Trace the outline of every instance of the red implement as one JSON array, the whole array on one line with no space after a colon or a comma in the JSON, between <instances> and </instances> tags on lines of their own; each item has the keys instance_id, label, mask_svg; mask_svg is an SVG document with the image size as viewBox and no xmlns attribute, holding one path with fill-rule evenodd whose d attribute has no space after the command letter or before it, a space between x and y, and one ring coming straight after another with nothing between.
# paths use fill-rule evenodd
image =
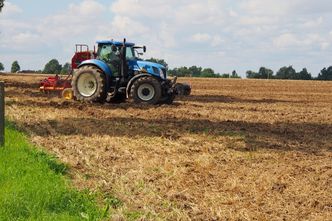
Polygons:
<instances>
[{"instance_id":1,"label":"red implement","mask_svg":"<svg viewBox=\"0 0 332 221\"><path fill-rule=\"evenodd\" d=\"M90 51L88 45L80 44L76 44L76 50L71 62L71 72L64 78L63 78L58 75L53 76L45 79L40 82L40 91L45 92L45 93L54 91L58 92L62 92L66 89L71 87L72 74L74 70L78 68L79 64L86 60L95 58L96 57L96 53L95 49L92 51Z\"/></svg>"},{"instance_id":2,"label":"red implement","mask_svg":"<svg viewBox=\"0 0 332 221\"><path fill-rule=\"evenodd\" d=\"M65 78L63 79L57 75L53 77L49 77L45 79L40 82L40 91L45 92L45 93L51 91L62 91L67 88L71 88L71 81L72 75L70 74Z\"/></svg>"}]
</instances>

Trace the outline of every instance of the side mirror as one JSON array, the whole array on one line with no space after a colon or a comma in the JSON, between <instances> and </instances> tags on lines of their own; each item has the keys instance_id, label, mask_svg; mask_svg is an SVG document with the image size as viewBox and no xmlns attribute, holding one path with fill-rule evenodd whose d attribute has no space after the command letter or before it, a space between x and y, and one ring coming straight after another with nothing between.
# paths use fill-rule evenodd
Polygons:
<instances>
[{"instance_id":1,"label":"side mirror","mask_svg":"<svg viewBox=\"0 0 332 221\"><path fill-rule=\"evenodd\" d=\"M146 53L146 46L143 46L143 52Z\"/></svg>"}]
</instances>

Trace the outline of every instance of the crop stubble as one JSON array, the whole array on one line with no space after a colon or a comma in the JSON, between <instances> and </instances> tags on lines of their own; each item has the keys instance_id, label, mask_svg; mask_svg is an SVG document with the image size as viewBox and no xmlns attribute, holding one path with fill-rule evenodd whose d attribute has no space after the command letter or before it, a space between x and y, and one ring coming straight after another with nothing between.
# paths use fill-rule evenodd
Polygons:
<instances>
[{"instance_id":1,"label":"crop stubble","mask_svg":"<svg viewBox=\"0 0 332 221\"><path fill-rule=\"evenodd\" d=\"M64 101L55 96L40 94L35 83L43 77L30 76L24 77L0 76L7 83L6 91L7 117L30 135L33 142L55 154L63 161L71 166L71 176L78 187L99 190L121 200L124 204L112 210L114 218L128 217L133 213L146 219L217 220L304 220L328 220L332 215L332 82L304 81L235 80L227 79L179 79L191 83L193 87L192 96L180 98L173 105L151 106L140 106L129 103L101 105Z\"/></svg>"}]
</instances>

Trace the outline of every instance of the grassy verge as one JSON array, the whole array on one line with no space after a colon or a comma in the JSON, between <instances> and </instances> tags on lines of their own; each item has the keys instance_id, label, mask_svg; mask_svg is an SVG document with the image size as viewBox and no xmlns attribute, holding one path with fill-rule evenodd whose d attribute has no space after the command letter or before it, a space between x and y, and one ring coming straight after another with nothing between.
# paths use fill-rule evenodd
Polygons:
<instances>
[{"instance_id":1,"label":"grassy verge","mask_svg":"<svg viewBox=\"0 0 332 221\"><path fill-rule=\"evenodd\" d=\"M102 213L95 203L95 197L87 192L82 192L72 189L69 184L67 179L63 176L67 169L66 166L60 163L53 157L38 150L28 143L24 135L16 130L11 126L6 126L6 142L5 147L0 147L0 220L101 220Z\"/></svg>"}]
</instances>

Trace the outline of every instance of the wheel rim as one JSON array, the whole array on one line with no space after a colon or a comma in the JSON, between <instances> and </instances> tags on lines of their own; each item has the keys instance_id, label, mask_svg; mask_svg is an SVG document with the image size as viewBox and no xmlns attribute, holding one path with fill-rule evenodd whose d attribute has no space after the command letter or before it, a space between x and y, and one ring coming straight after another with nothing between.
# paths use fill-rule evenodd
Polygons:
<instances>
[{"instance_id":1,"label":"wheel rim","mask_svg":"<svg viewBox=\"0 0 332 221\"><path fill-rule=\"evenodd\" d=\"M144 101L148 101L152 99L155 95L155 91L154 87L150 84L144 83L146 84L143 84L138 87L138 92L137 90L138 94L137 92L139 98Z\"/></svg>"},{"instance_id":2,"label":"wheel rim","mask_svg":"<svg viewBox=\"0 0 332 221\"><path fill-rule=\"evenodd\" d=\"M79 77L77 81L77 87L78 91L82 96L89 97L93 95L96 92L97 88L97 83L96 79L94 75L90 73L82 73Z\"/></svg>"}]
</instances>

